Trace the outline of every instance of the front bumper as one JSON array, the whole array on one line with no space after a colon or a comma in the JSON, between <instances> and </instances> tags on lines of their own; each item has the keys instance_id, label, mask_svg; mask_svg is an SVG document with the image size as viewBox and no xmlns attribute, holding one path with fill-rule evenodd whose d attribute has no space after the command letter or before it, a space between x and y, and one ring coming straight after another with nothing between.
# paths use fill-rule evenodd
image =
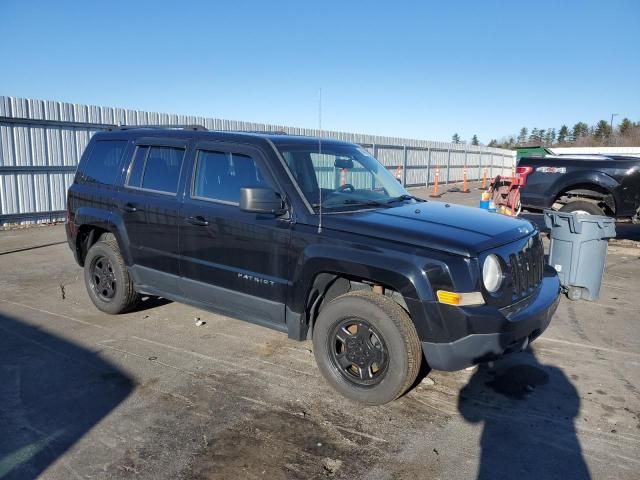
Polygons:
<instances>
[{"instance_id":1,"label":"front bumper","mask_svg":"<svg viewBox=\"0 0 640 480\"><path fill-rule=\"evenodd\" d=\"M556 272L548 268L537 292L517 304L501 309L485 307L455 307L458 324L466 325L467 334L447 342L422 342L422 346L427 362L432 369L450 371L459 370L478 363L495 359L508 353L522 350L547 328L559 302L560 286ZM492 331L486 331L489 324Z\"/></svg>"}]
</instances>

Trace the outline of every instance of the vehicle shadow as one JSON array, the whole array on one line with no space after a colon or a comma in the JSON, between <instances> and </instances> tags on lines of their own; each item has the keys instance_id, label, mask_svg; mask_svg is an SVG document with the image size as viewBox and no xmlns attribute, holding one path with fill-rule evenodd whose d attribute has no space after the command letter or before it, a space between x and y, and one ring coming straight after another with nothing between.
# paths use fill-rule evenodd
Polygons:
<instances>
[{"instance_id":1,"label":"vehicle shadow","mask_svg":"<svg viewBox=\"0 0 640 480\"><path fill-rule=\"evenodd\" d=\"M160 307L172 303L172 301L164 298L152 296L148 296L144 295L138 303L129 313L133 313L140 312L150 309Z\"/></svg>"},{"instance_id":2,"label":"vehicle shadow","mask_svg":"<svg viewBox=\"0 0 640 480\"><path fill-rule=\"evenodd\" d=\"M589 479L590 475L584 459L573 421L581 409L578 392L560 368L540 364L532 350L508 356L496 362L480 365L459 395L458 408L463 417L470 423L484 423L480 443L481 452L478 473L478 480L499 479L581 479Z\"/></svg>"},{"instance_id":3,"label":"vehicle shadow","mask_svg":"<svg viewBox=\"0 0 640 480\"><path fill-rule=\"evenodd\" d=\"M34 478L42 473L128 396L133 388L133 382L127 375L95 353L37 327L31 326L15 318L0 314L0 478L4 480Z\"/></svg>"}]
</instances>

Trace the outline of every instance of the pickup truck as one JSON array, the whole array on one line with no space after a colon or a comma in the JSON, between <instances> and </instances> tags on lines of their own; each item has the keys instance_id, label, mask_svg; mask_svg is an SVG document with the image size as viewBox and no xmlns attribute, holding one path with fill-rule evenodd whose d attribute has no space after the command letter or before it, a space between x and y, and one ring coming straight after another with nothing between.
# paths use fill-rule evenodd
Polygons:
<instances>
[{"instance_id":1,"label":"pickup truck","mask_svg":"<svg viewBox=\"0 0 640 480\"><path fill-rule=\"evenodd\" d=\"M397 398L413 385L424 362L432 369L456 370L524 349L547 328L558 303L560 285L556 271L545 263L539 231L529 221L493 214L479 209L415 198L368 152L358 145L334 140L278 134L210 131L199 127L123 127L95 134L84 152L68 195L67 239L76 261L83 269L88 296L97 308L110 315L133 311L142 296L156 296L210 310L287 333L294 340L311 340L318 367L331 386L349 398L368 404L382 404Z\"/></svg>"},{"instance_id":2,"label":"pickup truck","mask_svg":"<svg viewBox=\"0 0 640 480\"><path fill-rule=\"evenodd\" d=\"M621 219L632 219L635 223L639 222L640 196L640 157L612 155L556 155L541 157L524 157L519 160L516 172L521 181L520 201L523 208L530 210L541 210L547 208L554 208L567 212L578 212L583 214L604 215Z\"/></svg>"}]
</instances>

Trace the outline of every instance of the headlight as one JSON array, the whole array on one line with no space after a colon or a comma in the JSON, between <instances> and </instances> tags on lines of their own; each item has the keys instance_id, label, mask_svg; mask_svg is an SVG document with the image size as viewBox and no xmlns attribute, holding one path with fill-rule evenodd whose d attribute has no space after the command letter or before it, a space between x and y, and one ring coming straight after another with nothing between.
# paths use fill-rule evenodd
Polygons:
<instances>
[{"instance_id":1,"label":"headlight","mask_svg":"<svg viewBox=\"0 0 640 480\"><path fill-rule=\"evenodd\" d=\"M484 262L483 269L483 282L486 290L491 293L498 291L502 284L503 280L503 273L497 255L491 254L487 256Z\"/></svg>"}]
</instances>

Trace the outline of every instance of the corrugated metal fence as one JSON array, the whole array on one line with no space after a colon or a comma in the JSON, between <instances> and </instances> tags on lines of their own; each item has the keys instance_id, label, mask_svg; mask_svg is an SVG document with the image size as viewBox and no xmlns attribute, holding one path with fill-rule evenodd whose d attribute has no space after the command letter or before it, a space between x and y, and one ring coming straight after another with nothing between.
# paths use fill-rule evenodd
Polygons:
<instances>
[{"instance_id":1,"label":"corrugated metal fence","mask_svg":"<svg viewBox=\"0 0 640 480\"><path fill-rule=\"evenodd\" d=\"M200 124L211 130L267 131L277 130L292 134L318 136L319 130L173 114L138 111L134 110L0 96L0 224L30 221L51 221L63 217L67 189L72 182L79 158L93 133L118 125ZM450 143L329 131L323 131L321 136L358 143L372 153L378 160L395 174L399 170L403 183L408 186L431 185L438 169L441 183L461 182L466 164L469 181L481 179L485 167L489 178L499 174L509 174L515 160L515 153L509 150Z\"/></svg>"}]
</instances>

